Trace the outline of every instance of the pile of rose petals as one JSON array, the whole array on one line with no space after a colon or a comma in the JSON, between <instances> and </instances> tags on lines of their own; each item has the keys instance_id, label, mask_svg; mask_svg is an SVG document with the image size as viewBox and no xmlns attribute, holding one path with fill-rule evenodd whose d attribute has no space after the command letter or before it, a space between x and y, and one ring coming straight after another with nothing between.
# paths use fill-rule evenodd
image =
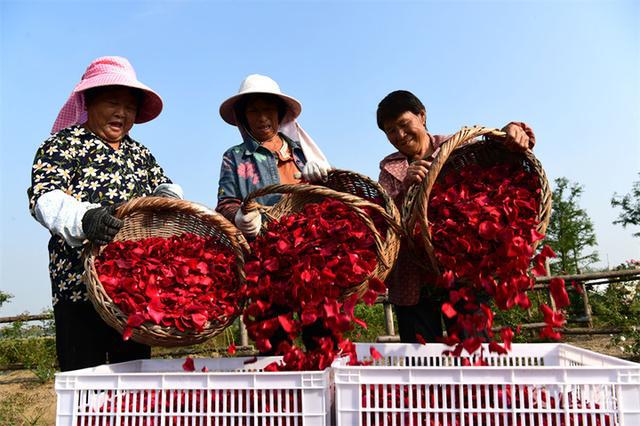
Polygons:
<instances>
[{"instance_id":1,"label":"pile of rose petals","mask_svg":"<svg viewBox=\"0 0 640 426\"><path fill-rule=\"evenodd\" d=\"M126 341L131 335L132 329L145 324L154 324L184 332L200 332L211 322L223 321L240 314L242 295L239 291L240 285L237 275L235 255L226 247L222 246L212 237L203 237L187 233L169 238L152 237L136 241L115 241L107 245L95 261L95 267L100 281L109 297L128 318L123 337Z\"/></svg>"}]
</instances>

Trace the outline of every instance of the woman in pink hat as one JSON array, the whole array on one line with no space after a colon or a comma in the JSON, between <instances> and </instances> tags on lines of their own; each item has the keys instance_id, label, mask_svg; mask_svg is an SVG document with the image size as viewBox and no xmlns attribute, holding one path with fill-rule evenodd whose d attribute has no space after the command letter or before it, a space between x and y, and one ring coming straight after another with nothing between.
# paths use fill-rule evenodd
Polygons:
<instances>
[{"instance_id":1,"label":"woman in pink hat","mask_svg":"<svg viewBox=\"0 0 640 426\"><path fill-rule=\"evenodd\" d=\"M298 100L281 92L279 85L267 76L253 74L245 78L241 85L239 92L222 103L220 107L220 114L225 121L239 129L243 142L228 149L223 156L219 182L217 210L234 223L247 237L255 237L261 228L261 215L256 211L244 215L240 209L241 201L250 193L267 185L285 183L315 182L326 179L330 167L326 158L312 139L296 121L303 108ZM273 205L280 197L275 195L269 195L256 200L264 205Z\"/></svg>"},{"instance_id":2,"label":"woman in pink hat","mask_svg":"<svg viewBox=\"0 0 640 426\"><path fill-rule=\"evenodd\" d=\"M91 63L60 112L53 126L52 134L37 150L32 170L32 184L28 191L30 212L52 235L49 244L50 261L49 268L52 285L54 315L56 327L56 346L59 365L62 371L149 357L150 347L133 342L124 342L121 336L101 320L88 300L85 285L81 279L84 269L81 257L82 244L87 240L97 244L108 244L124 223L113 216L115 205L135 197L151 195L182 198L182 190L167 177L148 149L128 135L134 123L146 123L158 116L162 109L162 101L159 95L139 81L132 66L123 57L101 57Z\"/></svg>"}]
</instances>

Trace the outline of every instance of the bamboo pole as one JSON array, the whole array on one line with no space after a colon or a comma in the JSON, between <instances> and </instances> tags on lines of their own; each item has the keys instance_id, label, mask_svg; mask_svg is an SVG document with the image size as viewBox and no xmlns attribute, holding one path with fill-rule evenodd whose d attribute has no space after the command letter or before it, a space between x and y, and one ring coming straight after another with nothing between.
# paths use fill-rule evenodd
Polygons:
<instances>
[{"instance_id":1,"label":"bamboo pole","mask_svg":"<svg viewBox=\"0 0 640 426\"><path fill-rule=\"evenodd\" d=\"M383 303L384 308L385 326L387 334L387 335L391 336L395 336L395 329L393 319L393 314L391 305L388 301Z\"/></svg>"},{"instance_id":2,"label":"bamboo pole","mask_svg":"<svg viewBox=\"0 0 640 426\"><path fill-rule=\"evenodd\" d=\"M585 311L585 314L587 318L587 324L588 328L593 328L593 323L592 312L587 291L584 284L582 282L578 284L580 287L582 291L580 292L584 307Z\"/></svg>"},{"instance_id":3,"label":"bamboo pole","mask_svg":"<svg viewBox=\"0 0 640 426\"><path fill-rule=\"evenodd\" d=\"M239 319L239 328L240 338L239 338L241 346L245 347L248 346L248 342L249 342L247 329L241 316Z\"/></svg>"},{"instance_id":4,"label":"bamboo pole","mask_svg":"<svg viewBox=\"0 0 640 426\"><path fill-rule=\"evenodd\" d=\"M45 314L31 315L25 314L23 315L4 317L0 317L0 323L10 323L19 321L26 322L32 321L49 320L53 319L53 314Z\"/></svg>"},{"instance_id":5,"label":"bamboo pole","mask_svg":"<svg viewBox=\"0 0 640 426\"><path fill-rule=\"evenodd\" d=\"M592 287L602 285L614 284L625 283L632 281L631 279L623 277L619 278L615 278L592 281L584 281L580 283L586 287ZM543 283L535 284L532 289L535 290L543 290L549 287L549 283ZM571 286L566 288L568 290L576 290ZM570 281L576 283L577 286L577 281Z\"/></svg>"},{"instance_id":6,"label":"bamboo pole","mask_svg":"<svg viewBox=\"0 0 640 426\"><path fill-rule=\"evenodd\" d=\"M535 280L538 283L542 283L549 282L551 279L556 278L564 279L566 281L587 281L601 278L620 277L630 277L629 281L634 279L631 277L637 276L640 280L640 269L630 269L628 270L607 271L601 272L595 272L583 273L575 275L567 275L545 276L536 277Z\"/></svg>"},{"instance_id":7,"label":"bamboo pole","mask_svg":"<svg viewBox=\"0 0 640 426\"><path fill-rule=\"evenodd\" d=\"M549 289L548 293L551 306L551 307L554 312L557 311L557 307L555 301L551 292L549 287ZM547 277L551 277L550 263L548 257L545 261L545 268L547 276Z\"/></svg>"}]
</instances>

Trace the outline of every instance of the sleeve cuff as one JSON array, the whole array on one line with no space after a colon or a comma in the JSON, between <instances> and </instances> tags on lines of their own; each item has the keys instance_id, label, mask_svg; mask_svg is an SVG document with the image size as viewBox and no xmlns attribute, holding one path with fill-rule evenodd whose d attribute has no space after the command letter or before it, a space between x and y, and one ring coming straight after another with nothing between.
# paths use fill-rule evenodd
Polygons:
<instances>
[{"instance_id":1,"label":"sleeve cuff","mask_svg":"<svg viewBox=\"0 0 640 426\"><path fill-rule=\"evenodd\" d=\"M62 237L70 246L75 247L82 246L85 236L82 226L82 219L87 210L94 208L100 207L100 205L87 202L82 202L67 194L60 190L53 190L40 196L37 201L34 210L36 220L44 226L51 232Z\"/></svg>"}]
</instances>

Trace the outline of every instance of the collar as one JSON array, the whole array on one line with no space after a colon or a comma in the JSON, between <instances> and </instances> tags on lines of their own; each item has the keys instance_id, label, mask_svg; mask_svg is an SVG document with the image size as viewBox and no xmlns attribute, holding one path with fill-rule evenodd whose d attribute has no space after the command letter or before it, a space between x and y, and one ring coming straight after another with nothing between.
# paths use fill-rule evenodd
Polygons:
<instances>
[{"instance_id":1,"label":"collar","mask_svg":"<svg viewBox=\"0 0 640 426\"><path fill-rule=\"evenodd\" d=\"M87 128L82 126L81 124L77 124L71 127L72 131L75 130L82 129L85 133L85 134L92 138L100 141L104 145L110 149L116 151L105 141L96 134ZM125 147L131 144L133 141L128 133L121 139L120 146L118 150L122 150L124 146Z\"/></svg>"},{"instance_id":2,"label":"collar","mask_svg":"<svg viewBox=\"0 0 640 426\"><path fill-rule=\"evenodd\" d=\"M262 147L256 140L251 137L252 136L247 135L244 139L243 143L244 151L244 155L253 155L258 149ZM278 134L283 140L286 143L290 146L292 150L297 149L301 149L301 145L299 141L292 140L281 132L278 132Z\"/></svg>"}]
</instances>

